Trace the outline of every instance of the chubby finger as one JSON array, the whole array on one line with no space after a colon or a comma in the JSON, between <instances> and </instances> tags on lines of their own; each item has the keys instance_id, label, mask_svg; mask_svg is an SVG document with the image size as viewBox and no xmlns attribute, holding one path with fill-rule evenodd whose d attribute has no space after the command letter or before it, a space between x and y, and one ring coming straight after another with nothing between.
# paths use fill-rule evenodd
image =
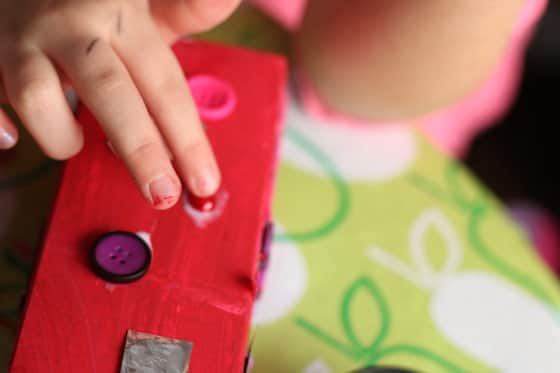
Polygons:
<instances>
[{"instance_id":1,"label":"chubby finger","mask_svg":"<svg viewBox=\"0 0 560 373\"><path fill-rule=\"evenodd\" d=\"M160 30L167 42L171 42L180 36L206 31L217 25L226 19L237 7L242 0L151 0L150 5L151 11Z\"/></svg>"},{"instance_id":2,"label":"chubby finger","mask_svg":"<svg viewBox=\"0 0 560 373\"><path fill-rule=\"evenodd\" d=\"M132 33L130 38L125 37L115 42L115 48L126 65L159 129L163 135L170 150L178 170L189 190L194 194L201 197L210 196L216 192L220 184L220 173L212 150L198 116L194 102L189 92L183 72L173 53L161 38L154 27L153 30L146 28L139 30L137 34ZM146 51L149 51L150 58L146 58Z\"/></svg>"},{"instance_id":3,"label":"chubby finger","mask_svg":"<svg viewBox=\"0 0 560 373\"><path fill-rule=\"evenodd\" d=\"M56 70L47 56L37 49L30 49L16 51L2 61L2 74L6 95L10 104L16 112L26 128L48 156L57 159L66 159L77 153L83 145L83 137L82 132L67 104ZM5 133L10 133L9 125L4 128L8 128Z\"/></svg>"},{"instance_id":4,"label":"chubby finger","mask_svg":"<svg viewBox=\"0 0 560 373\"><path fill-rule=\"evenodd\" d=\"M102 40L92 37L72 44L74 48L62 48L54 52L58 62L71 81L81 99L93 113L104 130L116 152L125 163L146 198L157 208L162 209L169 208L177 202L181 189L181 185L167 154L165 146L157 129L153 122L135 85L123 64L110 45Z\"/></svg>"}]
</instances>

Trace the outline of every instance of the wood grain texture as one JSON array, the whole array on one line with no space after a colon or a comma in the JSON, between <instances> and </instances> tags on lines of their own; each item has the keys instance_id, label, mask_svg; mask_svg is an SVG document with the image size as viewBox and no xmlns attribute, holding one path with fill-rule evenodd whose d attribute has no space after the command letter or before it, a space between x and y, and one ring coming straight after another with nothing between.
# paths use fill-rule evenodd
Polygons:
<instances>
[{"instance_id":1,"label":"wood grain texture","mask_svg":"<svg viewBox=\"0 0 560 373\"><path fill-rule=\"evenodd\" d=\"M174 49L187 75L209 74L229 82L237 93L237 108L228 118L205 124L223 174L223 188L230 195L222 215L204 228L197 228L180 203L169 211L161 212L152 209L141 196L124 167L110 151L92 115L83 107L78 114L86 134L86 145L81 153L67 163L52 219L30 288L23 322L11 367L12 373L112 373L118 371L127 330L131 329L193 342L190 373L241 372L255 290L256 265L262 229L269 218L285 83L285 63L275 56L201 43L183 43L175 45ZM95 276L88 266L87 257L90 246L96 236L110 230L144 231L150 234L153 250L153 261L149 272L139 281L126 285L111 285Z\"/></svg>"}]
</instances>

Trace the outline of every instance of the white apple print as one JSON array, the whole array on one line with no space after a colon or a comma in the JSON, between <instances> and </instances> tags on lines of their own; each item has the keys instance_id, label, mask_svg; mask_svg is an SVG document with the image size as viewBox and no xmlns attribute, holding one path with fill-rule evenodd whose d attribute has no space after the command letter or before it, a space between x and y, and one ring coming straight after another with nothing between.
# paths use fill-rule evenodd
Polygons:
<instances>
[{"instance_id":1,"label":"white apple print","mask_svg":"<svg viewBox=\"0 0 560 373\"><path fill-rule=\"evenodd\" d=\"M254 307L252 321L253 325L263 325L271 323L281 318L290 312L298 303L303 296L307 288L308 271L305 259L299 248L292 242L272 242L268 267L264 281L265 285L261 294Z\"/></svg>"},{"instance_id":2,"label":"white apple print","mask_svg":"<svg viewBox=\"0 0 560 373\"><path fill-rule=\"evenodd\" d=\"M511 284L489 273L478 271L458 271L462 256L462 251L457 235L446 217L438 209L430 209L423 212L413 225L410 236L410 255L414 268L394 256L391 252L375 247L370 247L366 253L371 260L395 272L431 294L430 311L434 323L447 338L458 347L475 358L501 372L508 373L526 373L530 372L555 373L559 372L560 336L560 323L550 307ZM429 227L435 228L446 242L447 256L443 269L437 273L430 264L426 256L423 242L425 233Z\"/></svg>"},{"instance_id":3,"label":"white apple print","mask_svg":"<svg viewBox=\"0 0 560 373\"><path fill-rule=\"evenodd\" d=\"M381 181L394 178L406 171L415 161L417 153L417 144L413 129L404 124L380 125L371 124L353 125L345 123L331 122L315 118L304 113L293 99L289 99L286 116L287 131L294 130L308 139L328 156L342 176L348 181ZM291 141L289 136L284 136L281 147L282 159L315 175L324 176L324 172L319 166L302 148Z\"/></svg>"}]
</instances>

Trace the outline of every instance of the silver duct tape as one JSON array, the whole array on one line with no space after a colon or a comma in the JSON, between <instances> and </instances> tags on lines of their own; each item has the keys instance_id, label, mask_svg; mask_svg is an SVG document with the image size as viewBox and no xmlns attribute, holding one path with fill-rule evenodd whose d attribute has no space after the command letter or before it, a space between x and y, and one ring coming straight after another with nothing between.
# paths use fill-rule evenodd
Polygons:
<instances>
[{"instance_id":1,"label":"silver duct tape","mask_svg":"<svg viewBox=\"0 0 560 373\"><path fill-rule=\"evenodd\" d=\"M188 373L188 369L192 347L191 342L164 337L136 331L128 330L124 354L122 361L120 373Z\"/></svg>"}]
</instances>

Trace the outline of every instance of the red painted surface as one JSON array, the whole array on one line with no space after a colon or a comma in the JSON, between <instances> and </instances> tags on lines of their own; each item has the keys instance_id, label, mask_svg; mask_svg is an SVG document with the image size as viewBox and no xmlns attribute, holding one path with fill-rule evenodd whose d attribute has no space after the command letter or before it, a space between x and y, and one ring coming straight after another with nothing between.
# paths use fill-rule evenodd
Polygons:
<instances>
[{"instance_id":1,"label":"red painted surface","mask_svg":"<svg viewBox=\"0 0 560 373\"><path fill-rule=\"evenodd\" d=\"M188 196L188 200L193 208L200 211L209 211L213 210L216 205L216 194L211 196L205 197L199 197L189 192Z\"/></svg>"},{"instance_id":2,"label":"red painted surface","mask_svg":"<svg viewBox=\"0 0 560 373\"><path fill-rule=\"evenodd\" d=\"M67 164L51 223L30 290L24 318L11 369L12 373L112 373L118 371L127 330L131 329L194 342L189 373L225 373L242 371L256 282L257 261L262 229L268 219L276 160L286 67L279 57L212 45L181 43L175 50L187 74L209 74L228 82L234 87L237 97L236 109L226 118L207 123L207 130L223 173L223 189L229 195L222 215L202 228L197 228L180 203L169 211L155 211L141 196L123 166L111 152L88 110L81 110L79 116L86 130L86 145L83 151ZM149 272L137 282L125 285L108 284L94 275L88 265L88 250L95 237L110 230L146 231L151 237L154 258Z\"/></svg>"}]
</instances>

